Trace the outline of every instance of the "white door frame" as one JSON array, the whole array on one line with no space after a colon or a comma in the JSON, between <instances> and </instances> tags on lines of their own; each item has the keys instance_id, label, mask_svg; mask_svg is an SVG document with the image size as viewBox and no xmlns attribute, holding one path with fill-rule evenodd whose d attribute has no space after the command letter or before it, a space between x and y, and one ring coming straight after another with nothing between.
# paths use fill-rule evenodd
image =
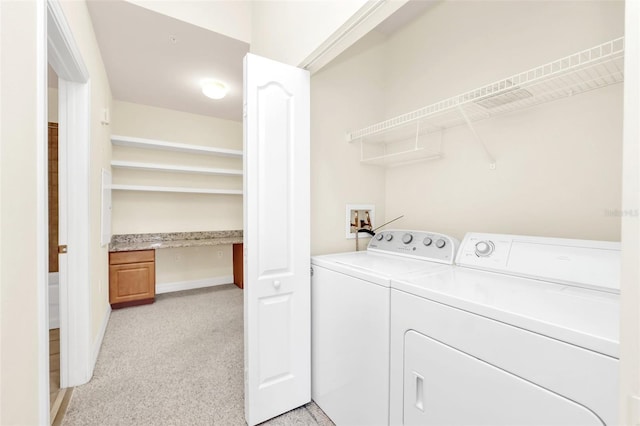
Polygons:
<instances>
[{"instance_id":1,"label":"white door frame","mask_svg":"<svg viewBox=\"0 0 640 426\"><path fill-rule=\"evenodd\" d=\"M60 235L60 244L67 244L69 248L66 255L67 273L60 276L60 337L61 387L70 387L85 383L91 378L94 364L91 349L91 301L89 269L89 229L90 115L90 86L89 73L58 0L46 0L46 19L40 19L38 25L47 39L46 45L38 47L40 63L39 76L46 75L48 62L59 76L59 144L66 144L66 158L62 158L58 174L66 176L67 205L62 207L66 212L67 235ZM40 315L39 322L39 366L39 385L46 387L39 392L40 419L49 418L49 370L42 371L42 366L48 366L49 350L48 315ZM38 191L40 202L45 208L38 212L40 223L47 224L48 187L46 178L38 180ZM39 255L48 258L48 226L39 231L44 234L39 240ZM47 150L47 119L38 122L41 147L40 152ZM47 276L47 262L41 262L45 270L38 276L45 280L39 284L48 289ZM48 296L40 299L39 312L48 312ZM47 86L39 94L39 105L47 105Z\"/></svg>"}]
</instances>

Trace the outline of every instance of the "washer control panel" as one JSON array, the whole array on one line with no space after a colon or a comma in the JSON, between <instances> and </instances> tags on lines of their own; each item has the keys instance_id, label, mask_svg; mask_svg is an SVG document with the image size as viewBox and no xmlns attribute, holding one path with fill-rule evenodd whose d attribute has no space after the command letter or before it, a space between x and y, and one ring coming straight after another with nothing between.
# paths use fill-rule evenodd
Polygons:
<instances>
[{"instance_id":1,"label":"washer control panel","mask_svg":"<svg viewBox=\"0 0 640 426\"><path fill-rule=\"evenodd\" d=\"M368 246L368 250L401 255L414 258L448 264L453 264L459 243L457 239L446 235L432 232L409 230L385 230L377 233L370 241Z\"/></svg>"}]
</instances>

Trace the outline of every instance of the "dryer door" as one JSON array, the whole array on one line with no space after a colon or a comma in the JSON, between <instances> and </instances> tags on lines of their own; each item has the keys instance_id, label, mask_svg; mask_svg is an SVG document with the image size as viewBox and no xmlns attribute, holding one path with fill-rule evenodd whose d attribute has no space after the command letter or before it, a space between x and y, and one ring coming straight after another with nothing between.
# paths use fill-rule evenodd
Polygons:
<instances>
[{"instance_id":1,"label":"dryer door","mask_svg":"<svg viewBox=\"0 0 640 426\"><path fill-rule=\"evenodd\" d=\"M595 414L583 406L490 364L414 331L408 331L405 335L404 380L404 425L490 425L494 426L537 425L560 425L601 426L605 424Z\"/></svg>"}]
</instances>

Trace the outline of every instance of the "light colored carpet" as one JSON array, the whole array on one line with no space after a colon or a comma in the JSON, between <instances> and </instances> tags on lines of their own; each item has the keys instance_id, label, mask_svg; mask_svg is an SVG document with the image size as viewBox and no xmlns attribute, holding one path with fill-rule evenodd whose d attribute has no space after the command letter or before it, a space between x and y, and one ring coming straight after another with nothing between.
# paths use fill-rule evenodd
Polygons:
<instances>
[{"instance_id":1,"label":"light colored carpet","mask_svg":"<svg viewBox=\"0 0 640 426\"><path fill-rule=\"evenodd\" d=\"M242 290L231 284L203 289L158 295L154 304L116 310L112 312L92 380L88 384L75 388L63 425L244 425ZM262 424L265 425L334 425L316 404L311 403Z\"/></svg>"}]
</instances>

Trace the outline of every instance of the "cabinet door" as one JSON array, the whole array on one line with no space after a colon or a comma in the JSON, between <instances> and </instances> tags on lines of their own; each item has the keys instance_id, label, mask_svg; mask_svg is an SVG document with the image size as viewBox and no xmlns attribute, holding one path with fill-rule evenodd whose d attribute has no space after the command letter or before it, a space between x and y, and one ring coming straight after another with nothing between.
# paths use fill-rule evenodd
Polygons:
<instances>
[{"instance_id":1,"label":"cabinet door","mask_svg":"<svg viewBox=\"0 0 640 426\"><path fill-rule=\"evenodd\" d=\"M244 271L243 264L244 260L243 249L243 244L242 243L238 244L233 244L233 271L234 283L241 289L243 289L244 275Z\"/></svg>"},{"instance_id":2,"label":"cabinet door","mask_svg":"<svg viewBox=\"0 0 640 426\"><path fill-rule=\"evenodd\" d=\"M114 304L144 300L152 301L155 295L155 270L153 262L113 265L110 266L110 303Z\"/></svg>"}]
</instances>

